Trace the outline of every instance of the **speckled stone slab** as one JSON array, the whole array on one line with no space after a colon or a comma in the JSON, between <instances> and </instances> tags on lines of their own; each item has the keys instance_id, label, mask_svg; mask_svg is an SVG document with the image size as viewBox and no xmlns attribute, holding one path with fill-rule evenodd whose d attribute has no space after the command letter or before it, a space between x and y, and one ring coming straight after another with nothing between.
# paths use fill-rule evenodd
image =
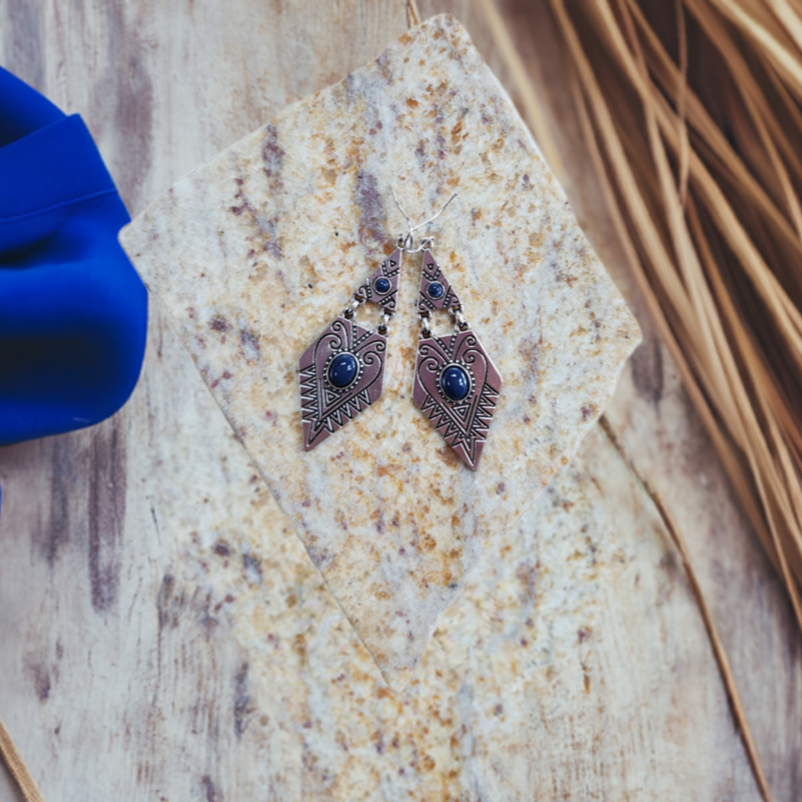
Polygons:
<instances>
[{"instance_id":1,"label":"speckled stone slab","mask_svg":"<svg viewBox=\"0 0 802 802\"><path fill-rule=\"evenodd\" d=\"M403 687L420 659L441 613L458 597L471 570L491 548L492 536L508 531L570 457L609 399L621 367L640 339L638 326L582 234L565 198L509 99L456 20L440 15L398 38L376 60L337 84L289 107L275 119L181 180L122 232L121 241L150 288L168 312L214 396L349 619L393 688ZM392 201L391 184L413 216L429 216L456 190L460 196L428 233L436 235L434 254L463 302L466 315L505 382L478 471L468 470L411 400L418 332L415 303L420 283L420 256L403 257L397 311L390 328L382 398L312 451L303 451L298 358L347 304L352 293L392 251L403 222ZM448 333L449 321L434 317L434 333ZM357 313L361 324L375 326L379 318L374 319Z\"/></svg>"}]
</instances>

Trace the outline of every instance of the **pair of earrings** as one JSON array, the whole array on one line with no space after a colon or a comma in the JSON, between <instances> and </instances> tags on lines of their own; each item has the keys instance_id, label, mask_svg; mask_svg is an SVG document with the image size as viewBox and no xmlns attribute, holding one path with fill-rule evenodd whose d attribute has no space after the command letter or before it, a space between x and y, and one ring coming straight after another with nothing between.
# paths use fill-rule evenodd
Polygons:
<instances>
[{"instance_id":1,"label":"pair of earrings","mask_svg":"<svg viewBox=\"0 0 802 802\"><path fill-rule=\"evenodd\" d=\"M423 238L419 247L414 249L413 231L431 222L445 210L454 195L439 213L414 227L405 212L409 227L409 234L398 237L395 250L354 294L349 305L306 350L299 360L302 430L305 451L311 450L381 397L389 322L395 311L403 255L422 252L422 272L417 303L421 332L418 344L412 399L471 470L477 469L502 383L499 373L465 319L459 298L432 254L432 238ZM359 326L354 319L355 311L365 303L377 304L381 313L379 325L373 331ZM455 330L450 336L440 337L433 335L431 327L432 313L439 309L447 310L453 318Z\"/></svg>"}]
</instances>

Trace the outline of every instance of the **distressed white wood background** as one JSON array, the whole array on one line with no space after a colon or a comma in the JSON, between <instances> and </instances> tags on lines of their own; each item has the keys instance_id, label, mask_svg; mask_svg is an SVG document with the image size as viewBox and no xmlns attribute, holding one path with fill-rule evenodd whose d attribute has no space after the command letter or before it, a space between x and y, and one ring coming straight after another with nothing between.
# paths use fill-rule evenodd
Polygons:
<instances>
[{"instance_id":1,"label":"distressed white wood background","mask_svg":"<svg viewBox=\"0 0 802 802\"><path fill-rule=\"evenodd\" d=\"M249 689L249 658L226 620L181 565L173 532L213 528L247 533L271 525L282 555L316 581L263 491L251 483L252 471L179 343L154 307L143 379L129 405L111 420L91 430L0 450L0 711L49 800L222 800L294 798L290 789L303 787L305 799L333 799L312 783L315 768L300 761L278 788L263 780L272 756L300 750L301 727L280 726L282 701ZM43 91L66 111L83 113L133 215L180 176L268 119L286 104L331 83L375 56L408 25L402 0L317 2L310 0L177 0L170 2L83 0L0 0L0 63ZM624 799L758 799L684 575L660 531L636 510L622 536L644 549L605 604L590 677L597 741L570 745L570 734L538 749L542 779L515 798ZM616 261L615 245L593 235L592 196L575 169L568 193L602 256L637 312L647 339L626 370L608 418L634 466L658 489L683 527L731 660L776 800L802 798L802 654L784 593L748 528L671 363ZM560 117L560 59L549 51L548 17L543 11L528 30L519 3L504 6L563 136L572 137L570 121ZM419 3L423 16L446 10L458 15L503 82L507 76L471 0ZM678 745L670 789L660 781L649 734L656 725L673 727ZM603 484L612 516L623 504L643 504L625 471L615 485ZM603 474L604 437L594 436L586 444L585 464ZM628 778L636 775L656 789L631 796ZM9 779L0 770L0 801L17 799ZM563 712L566 722L591 715L580 709ZM614 715L617 710L640 709L640 718ZM284 615L312 616L298 604ZM252 716L265 723L255 736Z\"/></svg>"}]
</instances>

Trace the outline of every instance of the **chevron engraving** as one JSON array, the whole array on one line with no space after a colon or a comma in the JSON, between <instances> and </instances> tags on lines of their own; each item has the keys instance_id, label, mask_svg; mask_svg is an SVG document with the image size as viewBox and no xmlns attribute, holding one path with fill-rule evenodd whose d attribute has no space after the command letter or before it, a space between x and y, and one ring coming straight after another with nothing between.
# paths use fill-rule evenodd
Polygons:
<instances>
[{"instance_id":1,"label":"chevron engraving","mask_svg":"<svg viewBox=\"0 0 802 802\"><path fill-rule=\"evenodd\" d=\"M449 446L455 450L470 469L477 469L502 385L501 377L474 332L468 330L443 338L432 336L421 338L419 342L413 394L413 400L427 416ZM447 379L449 371L457 374L466 385L460 384L456 396Z\"/></svg>"},{"instance_id":2,"label":"chevron engraving","mask_svg":"<svg viewBox=\"0 0 802 802\"><path fill-rule=\"evenodd\" d=\"M307 350L299 361L303 447L308 451L315 447L381 397L387 340L384 335L358 326L354 321L341 316L337 318ZM341 374L332 371L338 358L346 364L345 384Z\"/></svg>"},{"instance_id":3,"label":"chevron engraving","mask_svg":"<svg viewBox=\"0 0 802 802\"><path fill-rule=\"evenodd\" d=\"M387 344L386 327L371 331L356 325L352 310L338 317L303 354L299 361L302 432L305 451L311 450L381 397ZM397 247L356 291L354 297L358 303L370 302L380 307L385 320L395 312L403 252Z\"/></svg>"}]
</instances>

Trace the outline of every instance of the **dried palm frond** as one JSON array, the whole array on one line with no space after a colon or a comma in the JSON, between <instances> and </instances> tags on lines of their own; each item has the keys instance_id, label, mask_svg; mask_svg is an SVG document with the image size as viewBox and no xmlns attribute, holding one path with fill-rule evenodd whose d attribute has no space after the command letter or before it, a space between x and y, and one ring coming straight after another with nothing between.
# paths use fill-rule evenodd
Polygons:
<instances>
[{"instance_id":1,"label":"dried palm frond","mask_svg":"<svg viewBox=\"0 0 802 802\"><path fill-rule=\"evenodd\" d=\"M542 0L527 9L531 19L551 25L568 72L563 76L583 155L606 207L601 213L617 240L656 325L668 347L754 529L787 589L801 630L802 610L798 581L802 581L802 2L789 0ZM490 0L482 0L492 32L516 82L527 119L558 179L566 154L554 146L558 131L550 131L538 106L537 92L509 39L500 15ZM769 794L752 744L750 752L765 797Z\"/></svg>"},{"instance_id":2,"label":"dried palm frond","mask_svg":"<svg viewBox=\"0 0 802 802\"><path fill-rule=\"evenodd\" d=\"M783 577L801 627L802 609L797 581L802 577L802 355L802 160L802 114L797 104L802 95L802 56L793 34L802 21L788 3L686 1L677 5L674 55L649 20L650 4L626 0L598 0L582 5L582 19L574 19L561 0L552 0L553 10L576 68L574 101L582 111L587 139L595 144L597 171L610 196L619 231L641 289L767 553ZM687 71L689 35L702 69ZM625 115L615 97L633 102Z\"/></svg>"}]
</instances>

